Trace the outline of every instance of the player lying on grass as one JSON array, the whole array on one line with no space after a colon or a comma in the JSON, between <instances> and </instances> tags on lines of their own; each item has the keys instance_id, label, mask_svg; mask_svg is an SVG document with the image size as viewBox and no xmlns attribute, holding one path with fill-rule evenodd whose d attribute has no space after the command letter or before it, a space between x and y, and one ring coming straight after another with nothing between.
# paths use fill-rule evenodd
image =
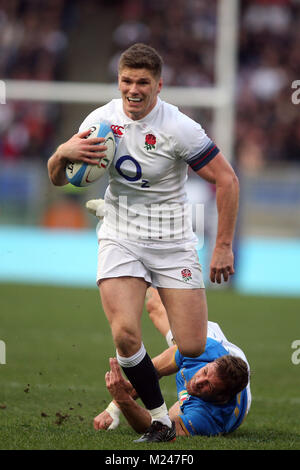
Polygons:
<instances>
[{"instance_id":1,"label":"player lying on grass","mask_svg":"<svg viewBox=\"0 0 300 470\"><path fill-rule=\"evenodd\" d=\"M170 347L152 360L159 377L176 374L176 382L178 401L169 409L169 416L176 426L176 435L180 436L199 435L216 435L231 432L241 425L249 410L251 402L251 397L249 379L249 365L243 352L239 348L228 341L217 324L212 322L208 322L208 332L205 350L199 357L188 358L181 355L176 345L172 345L173 340L165 310L158 293L155 289L149 288L146 306L148 313L156 328L165 336ZM151 423L151 417L149 412L135 401L137 397L130 383L123 378L116 358L110 358L110 371L106 373L105 378L107 388L114 399L107 408L94 419L94 429L99 430L115 429L119 423L119 415L121 411L128 422L137 433L146 433Z\"/></svg>"}]
</instances>

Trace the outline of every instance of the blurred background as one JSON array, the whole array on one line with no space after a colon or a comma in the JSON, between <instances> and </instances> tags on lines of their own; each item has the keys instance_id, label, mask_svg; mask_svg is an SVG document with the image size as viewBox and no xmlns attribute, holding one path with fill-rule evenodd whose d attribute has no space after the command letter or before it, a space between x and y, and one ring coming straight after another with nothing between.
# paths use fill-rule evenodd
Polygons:
<instances>
[{"instance_id":1,"label":"blurred background","mask_svg":"<svg viewBox=\"0 0 300 470\"><path fill-rule=\"evenodd\" d=\"M58 145L76 132L84 118L90 111L116 96L117 64L121 52L135 42L144 42L157 48L164 59L164 97L201 124L231 162L240 179L241 201L235 246L236 272L232 286L240 292L299 296L300 292L300 160L300 106L293 83L300 79L300 0L221 0L183 0L97 0L0 0L0 77L3 90L0 107L0 281L95 286L97 240L95 234L96 220L84 210L85 200L103 196L107 183L105 178L89 189L51 187L47 172L47 161ZM215 237L216 212L213 188L190 173L189 196L193 202L205 202L205 243L199 254L207 277L211 244Z\"/></svg>"}]
</instances>

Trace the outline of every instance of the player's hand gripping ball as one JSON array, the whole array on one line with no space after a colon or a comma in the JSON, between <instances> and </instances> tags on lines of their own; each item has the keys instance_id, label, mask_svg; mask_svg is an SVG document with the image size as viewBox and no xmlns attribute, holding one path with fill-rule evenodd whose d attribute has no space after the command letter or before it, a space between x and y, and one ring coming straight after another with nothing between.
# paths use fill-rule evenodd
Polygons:
<instances>
[{"instance_id":1,"label":"player's hand gripping ball","mask_svg":"<svg viewBox=\"0 0 300 470\"><path fill-rule=\"evenodd\" d=\"M98 165L90 165L84 162L70 162L66 168L66 175L68 180L72 185L80 187L85 187L95 182L105 174L113 160L116 148L115 140L113 132L107 123L97 123L89 127L90 131L86 138L104 137L105 141L102 145L106 145L107 149L105 153L107 157L99 158Z\"/></svg>"}]
</instances>

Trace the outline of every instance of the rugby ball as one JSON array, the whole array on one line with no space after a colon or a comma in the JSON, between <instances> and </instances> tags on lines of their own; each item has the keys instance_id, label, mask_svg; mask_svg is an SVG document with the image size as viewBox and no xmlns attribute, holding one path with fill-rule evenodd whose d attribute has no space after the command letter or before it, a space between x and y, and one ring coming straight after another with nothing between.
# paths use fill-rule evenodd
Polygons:
<instances>
[{"instance_id":1,"label":"rugby ball","mask_svg":"<svg viewBox=\"0 0 300 470\"><path fill-rule=\"evenodd\" d=\"M69 162L66 168L66 175L69 182L73 185L79 187L85 187L95 182L105 174L113 160L116 148L115 140L113 132L107 123L97 123L89 127L90 133L85 138L103 137L105 141L102 145L108 146L106 152L105 150L106 157L98 159L98 165L90 165L84 162Z\"/></svg>"}]
</instances>

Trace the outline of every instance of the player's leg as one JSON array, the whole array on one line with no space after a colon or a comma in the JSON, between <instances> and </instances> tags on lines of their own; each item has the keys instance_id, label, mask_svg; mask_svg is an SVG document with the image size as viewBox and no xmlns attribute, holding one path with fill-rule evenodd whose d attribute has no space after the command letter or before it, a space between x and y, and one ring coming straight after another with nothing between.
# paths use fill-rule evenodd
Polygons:
<instances>
[{"instance_id":1,"label":"player's leg","mask_svg":"<svg viewBox=\"0 0 300 470\"><path fill-rule=\"evenodd\" d=\"M185 356L196 357L204 352L207 338L207 310L206 293L204 287L202 270L198 259L198 255L193 243L179 243L165 249L155 246L148 249L145 256L147 265L152 272L152 282L157 288L161 299L166 310L171 330L175 341L181 353Z\"/></svg>"},{"instance_id":2,"label":"player's leg","mask_svg":"<svg viewBox=\"0 0 300 470\"><path fill-rule=\"evenodd\" d=\"M166 310L173 335L180 352L185 356L190 357L195 357L202 354L205 348L207 336L207 305L205 289L201 288L197 289L158 288L159 294Z\"/></svg>"},{"instance_id":3,"label":"player's leg","mask_svg":"<svg viewBox=\"0 0 300 470\"><path fill-rule=\"evenodd\" d=\"M121 277L115 278L103 279L100 283L99 287L102 304L107 318L111 328L113 338L117 351L120 356L128 357L134 355L140 349L142 341L141 334L141 318L147 285L143 278Z\"/></svg>"},{"instance_id":4,"label":"player's leg","mask_svg":"<svg viewBox=\"0 0 300 470\"><path fill-rule=\"evenodd\" d=\"M170 327L166 311L164 305L163 305L157 289L151 287L147 290L146 299L146 308L150 318L154 325L160 333L165 337L170 329Z\"/></svg>"},{"instance_id":5,"label":"player's leg","mask_svg":"<svg viewBox=\"0 0 300 470\"><path fill-rule=\"evenodd\" d=\"M129 381L133 386L154 420L160 421L168 426L171 426L171 422L168 416L167 408L161 393L157 375L151 359L147 353L142 342L141 333L141 317L143 309L147 285L144 279L131 277L114 278L104 279L100 282L100 293L103 307L111 327L113 337L117 350L117 359Z\"/></svg>"}]
</instances>

